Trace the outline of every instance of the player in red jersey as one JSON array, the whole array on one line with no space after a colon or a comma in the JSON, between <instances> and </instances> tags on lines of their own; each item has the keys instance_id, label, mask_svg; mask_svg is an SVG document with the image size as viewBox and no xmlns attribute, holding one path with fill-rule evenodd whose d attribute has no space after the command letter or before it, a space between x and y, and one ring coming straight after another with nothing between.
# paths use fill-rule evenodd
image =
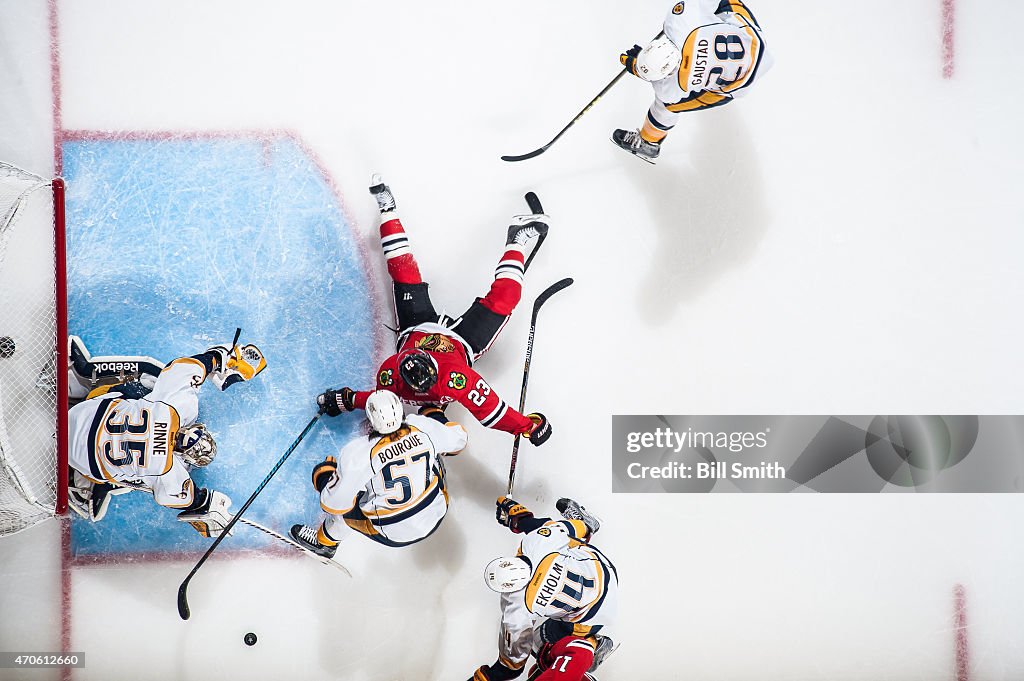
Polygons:
<instances>
[{"instance_id":1,"label":"player in red jersey","mask_svg":"<svg viewBox=\"0 0 1024 681\"><path fill-rule=\"evenodd\" d=\"M527 252L535 248L548 229L544 215L517 216L508 230L504 252L495 271L495 277L486 296L476 299L467 311L457 319L439 315L433 307L403 226L397 215L394 196L378 175L374 175L370 187L381 213L380 237L393 285L398 330L397 352L382 363L377 374L376 389L392 391L407 403L444 405L453 402L461 403L484 426L527 437L533 445L541 445L551 436L551 425L542 413L522 414L506 403L472 367L473 362L488 350L521 298ZM317 397L318 404L330 415L364 408L371 391L358 391L344 387L325 391Z\"/></svg>"}]
</instances>

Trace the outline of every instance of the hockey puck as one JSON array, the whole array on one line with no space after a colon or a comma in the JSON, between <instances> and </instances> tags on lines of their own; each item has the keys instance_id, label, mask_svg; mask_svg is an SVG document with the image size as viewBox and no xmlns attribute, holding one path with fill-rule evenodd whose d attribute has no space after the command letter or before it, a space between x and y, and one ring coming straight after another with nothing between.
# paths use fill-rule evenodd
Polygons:
<instances>
[{"instance_id":1,"label":"hockey puck","mask_svg":"<svg viewBox=\"0 0 1024 681\"><path fill-rule=\"evenodd\" d=\"M257 641L257 637L254 633L250 632L244 635L244 642L247 646L251 646L255 645Z\"/></svg>"},{"instance_id":2,"label":"hockey puck","mask_svg":"<svg viewBox=\"0 0 1024 681\"><path fill-rule=\"evenodd\" d=\"M8 358L12 356L16 349L16 345L13 339L8 336L0 337L0 358Z\"/></svg>"}]
</instances>

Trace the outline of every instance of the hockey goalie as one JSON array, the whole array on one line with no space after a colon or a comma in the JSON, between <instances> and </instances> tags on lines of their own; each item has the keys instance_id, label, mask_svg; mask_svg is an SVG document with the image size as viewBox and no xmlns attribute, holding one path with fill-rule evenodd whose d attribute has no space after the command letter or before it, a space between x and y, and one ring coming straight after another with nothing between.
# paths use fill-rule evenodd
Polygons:
<instances>
[{"instance_id":1,"label":"hockey goalie","mask_svg":"<svg viewBox=\"0 0 1024 681\"><path fill-rule=\"evenodd\" d=\"M150 357L91 357L80 338L70 338L71 397L81 399L86 386L90 391L69 410L69 506L82 517L96 523L104 518L112 495L138 490L150 492L158 505L178 510L178 520L190 523L203 537L218 537L230 520L230 499L223 492L195 486L189 471L212 463L218 448L207 426L197 421L200 389L208 378L222 390L238 382L250 380L267 366L257 346L215 346L198 355L177 358L165 366Z\"/></svg>"}]
</instances>

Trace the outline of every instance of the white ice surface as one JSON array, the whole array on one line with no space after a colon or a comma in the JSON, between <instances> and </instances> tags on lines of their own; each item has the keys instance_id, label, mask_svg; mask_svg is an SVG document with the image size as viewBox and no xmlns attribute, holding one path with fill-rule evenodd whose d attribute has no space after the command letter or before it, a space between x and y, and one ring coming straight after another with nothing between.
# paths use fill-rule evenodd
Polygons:
<instances>
[{"instance_id":1,"label":"white ice surface","mask_svg":"<svg viewBox=\"0 0 1024 681\"><path fill-rule=\"evenodd\" d=\"M1020 495L610 495L610 413L1020 413L1023 284L1018 267L1024 242L1022 105L1016 86L1024 62L1011 33L1024 17L1024 4L1008 0L958 3L955 78L941 79L940 0L793 3L751 0L777 64L744 101L684 118L655 168L628 158L605 139L612 128L638 126L651 95L647 85L625 79L545 156L519 164L502 163L499 154L522 153L546 141L615 74L617 52L654 34L668 2L399 3L58 0L64 128L118 131L289 128L316 150L338 183L371 255L377 253L373 204L364 192L370 172L382 172L391 184L436 300L460 310L489 277L508 216L522 209L522 192L536 189L553 219L552 236L530 272L526 298L566 274L577 281L541 318L528 405L551 416L557 434L548 447L522 450L516 497L544 512L562 495L575 495L604 516L601 546L617 563L622 579L621 649L602 671L601 679L945 680L954 678L953 588L959 582L967 592L972 679L1024 679L1024 558L1019 529L1024 503ZM306 560L212 559L190 588L194 619L183 624L174 612L174 592L192 562L75 569L72 576L71 649L86 651L89 665L72 679L346 679L366 681L465 680L477 665L494 660L498 603L479 578L483 563L515 545L492 521L493 498L503 491L510 439L472 425L471 448L451 466L454 507L442 530L427 543L400 552L352 539L343 550L354 581ZM0 157L44 173L52 161L46 2L0 0ZM0 542L0 649L51 648L60 625L55 523ZM506 395L517 391L529 316L517 314L480 368ZM0 671L0 679L47 679L46 673ZM253 649L241 644L248 630L261 638Z\"/></svg>"}]
</instances>

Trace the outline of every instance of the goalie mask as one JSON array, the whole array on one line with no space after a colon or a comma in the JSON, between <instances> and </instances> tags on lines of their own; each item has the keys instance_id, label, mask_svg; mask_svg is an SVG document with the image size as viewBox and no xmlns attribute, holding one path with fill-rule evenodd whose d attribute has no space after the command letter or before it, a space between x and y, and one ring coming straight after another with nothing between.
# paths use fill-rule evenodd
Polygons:
<instances>
[{"instance_id":1,"label":"goalie mask","mask_svg":"<svg viewBox=\"0 0 1024 681\"><path fill-rule=\"evenodd\" d=\"M399 373L404 382L417 393L426 393L437 382L438 370L435 360L427 353L420 350L414 350L403 355L399 361Z\"/></svg>"},{"instance_id":2,"label":"goalie mask","mask_svg":"<svg viewBox=\"0 0 1024 681\"><path fill-rule=\"evenodd\" d=\"M675 73L681 64L681 51L668 37L663 36L658 38L645 47L637 57L635 70L638 76L644 80L650 82L658 81Z\"/></svg>"},{"instance_id":3,"label":"goalie mask","mask_svg":"<svg viewBox=\"0 0 1024 681\"><path fill-rule=\"evenodd\" d=\"M518 557L499 557L489 562L485 568L484 574L485 582L490 589L499 593L511 593L525 588L532 578L532 569L525 559Z\"/></svg>"},{"instance_id":4,"label":"goalie mask","mask_svg":"<svg viewBox=\"0 0 1024 681\"><path fill-rule=\"evenodd\" d=\"M195 423L179 430L175 438L175 452L180 454L185 463L192 467L204 467L210 464L216 456L217 448L213 437L204 424Z\"/></svg>"}]
</instances>

